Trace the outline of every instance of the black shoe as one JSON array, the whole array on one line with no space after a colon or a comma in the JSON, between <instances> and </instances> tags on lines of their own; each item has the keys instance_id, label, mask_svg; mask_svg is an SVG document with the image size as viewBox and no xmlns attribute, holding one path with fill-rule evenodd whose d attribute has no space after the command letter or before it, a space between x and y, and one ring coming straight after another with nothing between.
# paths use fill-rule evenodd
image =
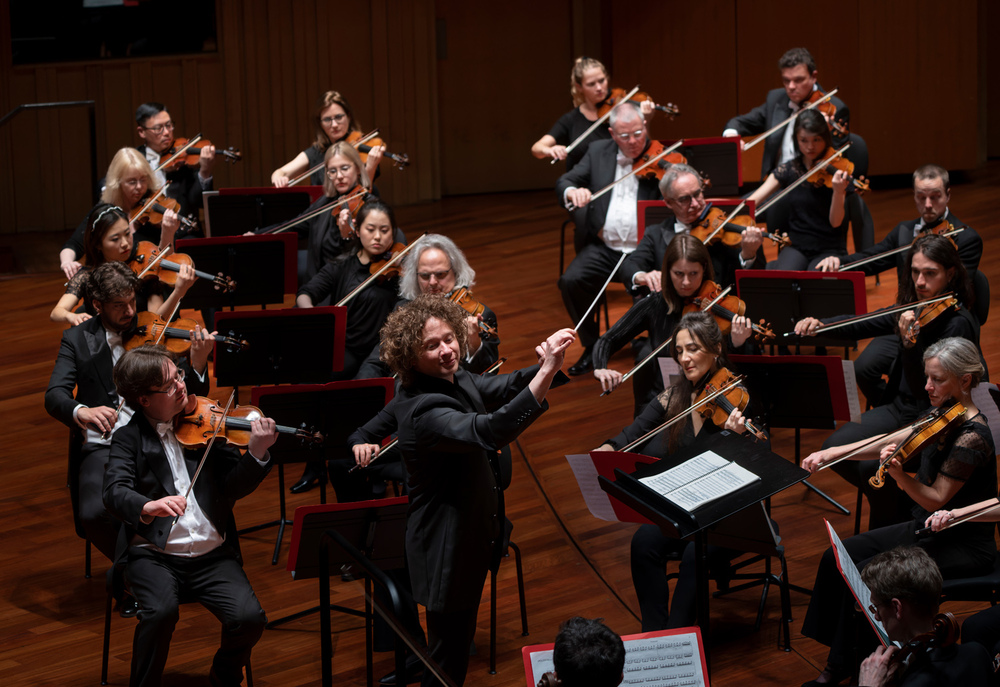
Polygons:
<instances>
[{"instance_id":1,"label":"black shoe","mask_svg":"<svg viewBox=\"0 0 1000 687\"><path fill-rule=\"evenodd\" d=\"M323 467L315 468L308 464L300 479L290 488L290 492L294 494L304 493L321 484L325 484L326 480L326 476L322 468Z\"/></svg>"},{"instance_id":2,"label":"black shoe","mask_svg":"<svg viewBox=\"0 0 1000 687\"><path fill-rule=\"evenodd\" d=\"M817 679L811 680L802 684L802 687L833 687L840 684L851 675L850 671L843 671L826 666L819 677L826 677L827 679L821 682Z\"/></svg>"},{"instance_id":3,"label":"black shoe","mask_svg":"<svg viewBox=\"0 0 1000 687\"><path fill-rule=\"evenodd\" d=\"M571 376L577 376L585 374L592 371L594 368L592 357L592 347L586 347L583 354L575 364L569 368L568 373Z\"/></svg>"},{"instance_id":4,"label":"black shoe","mask_svg":"<svg viewBox=\"0 0 1000 687\"><path fill-rule=\"evenodd\" d=\"M416 655L410 654L406 659L405 666L406 680L406 684L418 682L421 678L423 673L424 665ZM396 673L393 671L379 679L379 684L385 686L396 684Z\"/></svg>"},{"instance_id":5,"label":"black shoe","mask_svg":"<svg viewBox=\"0 0 1000 687\"><path fill-rule=\"evenodd\" d=\"M130 594L126 593L124 597L116 604L116 609L120 617L125 618L131 618L136 617L139 609L135 597Z\"/></svg>"}]
</instances>

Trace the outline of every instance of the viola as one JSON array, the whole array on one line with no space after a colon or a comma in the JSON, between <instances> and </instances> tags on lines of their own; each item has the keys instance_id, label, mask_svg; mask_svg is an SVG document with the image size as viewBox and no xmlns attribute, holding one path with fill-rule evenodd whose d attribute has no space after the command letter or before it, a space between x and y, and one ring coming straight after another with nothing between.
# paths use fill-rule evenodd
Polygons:
<instances>
[{"instance_id":1,"label":"viola","mask_svg":"<svg viewBox=\"0 0 1000 687\"><path fill-rule=\"evenodd\" d=\"M373 147L382 146L386 145L384 141L378 137L367 139L367 142L360 142L363 137L360 131L352 131L346 138L347 142L352 143L361 155L363 162L367 162L367 155ZM407 154L398 154L391 152L386 147L383 156L393 161L393 166L401 170L411 164Z\"/></svg>"},{"instance_id":2,"label":"viola","mask_svg":"<svg viewBox=\"0 0 1000 687\"><path fill-rule=\"evenodd\" d=\"M175 435L180 443L186 447L205 446L212 438L223 419L225 407L214 400L199 396L194 410L175 421ZM218 437L235 446L247 446L251 436L251 422L264 416L259 408L250 405L235 406L231 409L218 433ZM276 432L293 435L309 443L320 444L325 440L322 433L306 429L304 425L299 428L277 425Z\"/></svg>"},{"instance_id":3,"label":"viola","mask_svg":"<svg viewBox=\"0 0 1000 687\"><path fill-rule=\"evenodd\" d=\"M842 156L834 158L821 168L809 174L809 181L818 187L824 187L833 188L833 176L839 171L846 172L857 193L862 194L870 190L869 182L862 177L856 178L852 176L854 169L854 164ZM822 157L830 155L836 151L829 147Z\"/></svg>"},{"instance_id":4,"label":"viola","mask_svg":"<svg viewBox=\"0 0 1000 687\"><path fill-rule=\"evenodd\" d=\"M626 100L638 103L652 99L646 92L636 91L630 98L624 88L612 88L604 100L597 104L597 113L600 118L608 113L618 104ZM654 104L654 109L663 112L671 118L681 115L678 107L670 102L665 105Z\"/></svg>"},{"instance_id":5,"label":"viola","mask_svg":"<svg viewBox=\"0 0 1000 687\"><path fill-rule=\"evenodd\" d=\"M913 425L913 429L906 439L895 448L888 457L881 461L876 474L869 479L869 483L874 489L882 488L885 483L885 477L890 463L894 458L903 463L932 442L945 439L951 430L963 422L967 409L962 403L957 402L948 409L939 409Z\"/></svg>"},{"instance_id":6,"label":"viola","mask_svg":"<svg viewBox=\"0 0 1000 687\"><path fill-rule=\"evenodd\" d=\"M939 316L950 310L959 310L960 307L957 298L951 297L923 306L919 306L915 308L916 317L912 323L908 326L904 336L909 343L916 343L919 332L919 330L935 320Z\"/></svg>"},{"instance_id":7,"label":"viola","mask_svg":"<svg viewBox=\"0 0 1000 687\"><path fill-rule=\"evenodd\" d=\"M827 99L814 106L817 111L821 113L828 119L830 127L835 132L841 137L847 137L849 134L847 123L842 119L836 118L837 107L831 100ZM825 97L826 93L816 88L811 94L801 105L813 104Z\"/></svg>"},{"instance_id":8,"label":"viola","mask_svg":"<svg viewBox=\"0 0 1000 687\"><path fill-rule=\"evenodd\" d=\"M181 208L179 202L172 198L162 196L162 197L143 202L129 214L129 221L141 224L149 224L158 225L162 223L165 212L169 210L179 213ZM178 220L189 232L197 229L197 220L190 216L184 217L178 214Z\"/></svg>"},{"instance_id":9,"label":"viola","mask_svg":"<svg viewBox=\"0 0 1000 687\"><path fill-rule=\"evenodd\" d=\"M707 403L701 407L698 411L705 419L719 427L723 427L733 411L738 408L742 412L746 409L750 399L749 395L745 388L735 384L738 378L725 368L721 368L714 373L705 387L696 399L696 403L726 387L730 387L728 391L716 395ZM745 428L760 440L767 440L767 434L755 425L751 420L744 418L743 423Z\"/></svg>"},{"instance_id":10,"label":"viola","mask_svg":"<svg viewBox=\"0 0 1000 687\"><path fill-rule=\"evenodd\" d=\"M718 242L728 246L739 246L742 242L742 231L749 227L757 226L749 215L737 215L726 222L726 213L718 207L710 207L705 217L691 229L691 234L708 246ZM786 233L779 235L768 231L764 228L760 228L763 237L782 247L792 244Z\"/></svg>"},{"instance_id":11,"label":"viola","mask_svg":"<svg viewBox=\"0 0 1000 687\"><path fill-rule=\"evenodd\" d=\"M724 335L730 334L734 317L745 315L746 303L734 295L724 296L706 310L708 305L722 294L722 288L714 282L705 279L697 294L686 299L686 304L683 309L683 313L706 311L714 317ZM754 338L760 341L776 338L774 332L763 318L759 324L751 323L751 328Z\"/></svg>"},{"instance_id":12,"label":"viola","mask_svg":"<svg viewBox=\"0 0 1000 687\"><path fill-rule=\"evenodd\" d=\"M147 344L162 343L169 350L180 355L187 354L190 349L192 333L198 323L194 319L179 318L168 323L156 313L147 311L138 313L135 326L123 334L123 345L126 351ZM231 331L228 336L210 335L215 341L225 345L230 352L244 350L249 347L248 342L237 338Z\"/></svg>"},{"instance_id":13,"label":"viola","mask_svg":"<svg viewBox=\"0 0 1000 687\"><path fill-rule=\"evenodd\" d=\"M194 167L200 165L200 157L202 149L213 145L209 140L198 137L194 139L198 145L191 145L185 149L192 139L183 138L176 138L171 146L161 154L160 163L161 168L179 151L183 150L176 160L170 162L171 166L183 164ZM221 156L228 163L234 163L242 160L242 153L237 149L231 146L225 149L216 148L216 154Z\"/></svg>"},{"instance_id":14,"label":"viola","mask_svg":"<svg viewBox=\"0 0 1000 687\"><path fill-rule=\"evenodd\" d=\"M157 259L160 253L159 248L151 242L141 240L136 247L136 254L128 264L140 278L147 278L157 277L163 284L175 285L181 265L187 265L194 266L193 260L188 255L180 253L171 253L170 260L162 259ZM225 292L232 292L236 287L236 282L230 277L221 274L213 275L195 269L195 274L200 278L213 282L215 289Z\"/></svg>"},{"instance_id":15,"label":"viola","mask_svg":"<svg viewBox=\"0 0 1000 687\"><path fill-rule=\"evenodd\" d=\"M473 298L471 292L465 287L458 287L448 298L459 305L469 313L472 317L480 317L485 311L485 305ZM478 321L480 337L485 341L499 342L499 336L496 329L480 319Z\"/></svg>"}]
</instances>

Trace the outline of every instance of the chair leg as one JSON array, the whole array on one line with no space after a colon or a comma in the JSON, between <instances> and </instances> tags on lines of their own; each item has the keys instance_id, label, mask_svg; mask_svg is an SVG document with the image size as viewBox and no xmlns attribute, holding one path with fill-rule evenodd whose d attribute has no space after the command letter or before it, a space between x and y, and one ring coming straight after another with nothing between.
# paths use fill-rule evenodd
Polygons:
<instances>
[{"instance_id":1,"label":"chair leg","mask_svg":"<svg viewBox=\"0 0 1000 687\"><path fill-rule=\"evenodd\" d=\"M496 675L496 627L497 623L496 618L496 594L497 588L496 573L492 571L490 573L491 596L490 605L490 647L489 674Z\"/></svg>"},{"instance_id":2,"label":"chair leg","mask_svg":"<svg viewBox=\"0 0 1000 687\"><path fill-rule=\"evenodd\" d=\"M92 547L91 543L88 538L85 543L85 578L90 580L91 576L92 554Z\"/></svg>"},{"instance_id":3,"label":"chair leg","mask_svg":"<svg viewBox=\"0 0 1000 687\"><path fill-rule=\"evenodd\" d=\"M522 626L522 636L528 636L529 633L528 628L526 610L526 605L521 554L519 547L514 542L509 542L509 547L514 550L519 597L520 610Z\"/></svg>"},{"instance_id":4,"label":"chair leg","mask_svg":"<svg viewBox=\"0 0 1000 687\"><path fill-rule=\"evenodd\" d=\"M110 630L113 598L109 590L106 600L105 616L102 657L101 681L101 685L108 685L108 674L110 635Z\"/></svg>"},{"instance_id":5,"label":"chair leg","mask_svg":"<svg viewBox=\"0 0 1000 687\"><path fill-rule=\"evenodd\" d=\"M790 583L788 577L787 564L783 553L779 558L782 570L779 586L781 598L782 615L781 622L781 630L780 634L784 636L784 643L782 647L780 636L779 637L779 648L786 652L791 652L790 639L790 623L792 619L791 615L790 592Z\"/></svg>"},{"instance_id":6,"label":"chair leg","mask_svg":"<svg viewBox=\"0 0 1000 687\"><path fill-rule=\"evenodd\" d=\"M855 519L854 536L858 535L860 532L862 511L863 499L863 490L859 485L857 492L855 515Z\"/></svg>"}]
</instances>

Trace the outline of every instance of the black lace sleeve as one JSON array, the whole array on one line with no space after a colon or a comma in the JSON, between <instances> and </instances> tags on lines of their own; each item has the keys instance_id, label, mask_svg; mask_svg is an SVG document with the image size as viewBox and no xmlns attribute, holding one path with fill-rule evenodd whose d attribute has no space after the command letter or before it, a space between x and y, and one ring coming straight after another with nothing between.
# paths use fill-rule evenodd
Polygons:
<instances>
[{"instance_id":1,"label":"black lace sleeve","mask_svg":"<svg viewBox=\"0 0 1000 687\"><path fill-rule=\"evenodd\" d=\"M964 424L953 442L951 450L944 459L938 471L942 475L958 481L967 482L972 476L976 469L995 460L995 452L991 434L984 415L980 413Z\"/></svg>"},{"instance_id":2,"label":"black lace sleeve","mask_svg":"<svg viewBox=\"0 0 1000 687\"><path fill-rule=\"evenodd\" d=\"M65 293L70 294L79 298L84 299L86 294L90 271L89 269L81 269L67 282Z\"/></svg>"}]
</instances>

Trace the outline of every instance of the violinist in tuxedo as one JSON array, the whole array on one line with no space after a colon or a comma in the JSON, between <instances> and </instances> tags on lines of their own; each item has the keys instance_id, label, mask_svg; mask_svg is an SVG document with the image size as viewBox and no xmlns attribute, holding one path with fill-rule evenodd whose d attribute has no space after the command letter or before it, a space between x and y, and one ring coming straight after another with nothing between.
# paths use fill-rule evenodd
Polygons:
<instances>
[{"instance_id":1,"label":"violinist in tuxedo","mask_svg":"<svg viewBox=\"0 0 1000 687\"><path fill-rule=\"evenodd\" d=\"M637 219L637 200L658 200L660 196L656 180L630 177L591 203L592 194L631 172L634 160L640 157L650 144L644 118L638 104L626 102L613 110L609 118L611 139L593 142L580 162L558 180L556 190L561 203L570 208L585 208L585 220L576 229L577 254L558 281L566 309L574 323L578 323L623 254L634 251L638 242ZM593 369L592 349L598 337L597 319L581 323L579 333L584 352L580 359L568 370L571 375L585 374ZM617 281L625 281L620 270Z\"/></svg>"},{"instance_id":2,"label":"violinist in tuxedo","mask_svg":"<svg viewBox=\"0 0 1000 687\"><path fill-rule=\"evenodd\" d=\"M778 124L790 118L788 125L771 134L764 142L761 176L762 181L779 165L792 159L798 154L793 136L794 114L800 111L814 90L823 90L818 83L818 72L814 58L806 48L791 48L780 58L778 64L783 86L768 92L765 103L744 114L733 117L727 122L723 136L749 136L762 134ZM834 119L848 127L850 114L846 105L834 95L830 100L836 108ZM838 148L848 142L848 137L831 129L834 146Z\"/></svg>"},{"instance_id":3,"label":"violinist in tuxedo","mask_svg":"<svg viewBox=\"0 0 1000 687\"><path fill-rule=\"evenodd\" d=\"M274 420L262 417L252 420L248 449L245 454L221 441L215 442L197 474L202 449L185 449L175 433L176 419L197 407L197 397L188 394L183 370L177 367L174 354L159 346L147 345L125 352L114 368L114 384L123 398L136 411L129 423L114 435L104 482L104 500L108 508L124 525L116 559L125 564L124 580L140 606L133 642L130 686L160 685L180 602L195 599L211 611L222 623L221 647L214 656L210 677L213 685L240 685L251 650L263 633L266 617L243 570L232 509L235 501L251 493L269 472L272 463L269 449L278 437Z\"/></svg>"}]
</instances>

